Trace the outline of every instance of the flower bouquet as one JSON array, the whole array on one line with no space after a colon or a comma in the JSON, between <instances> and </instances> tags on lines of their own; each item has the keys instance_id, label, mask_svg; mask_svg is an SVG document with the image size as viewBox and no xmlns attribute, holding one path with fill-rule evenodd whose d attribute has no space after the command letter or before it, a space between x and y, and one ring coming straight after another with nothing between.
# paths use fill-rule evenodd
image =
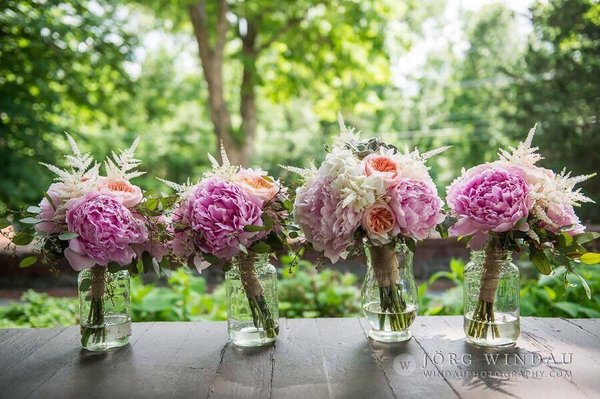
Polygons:
<instances>
[{"instance_id":1,"label":"flower bouquet","mask_svg":"<svg viewBox=\"0 0 600 399\"><path fill-rule=\"evenodd\" d=\"M209 155L213 169L194 185L188 181L184 186L165 181L165 183L178 192L179 199L172 216L173 254L186 264L194 265L200 271L211 265L220 265L225 268L228 293L228 323L230 336L235 344L242 346L264 345L275 340L278 334L277 283L276 271L268 262L268 256L277 250L288 248L283 226L291 207L285 187L261 170L246 169L231 165L223 148L221 149L222 165ZM244 299L240 301L240 293Z\"/></svg>"},{"instance_id":2,"label":"flower bouquet","mask_svg":"<svg viewBox=\"0 0 600 399\"><path fill-rule=\"evenodd\" d=\"M537 153L538 147L531 147L535 131L535 126L529 133L525 141L509 151L501 150L499 154L500 161L479 165L467 170L448 187L447 201L455 221L449 230L450 234L465 239L472 250L484 250L476 254L471 263L465 270L465 331L470 341L483 345L497 345L514 344L518 335L518 303L519 297L518 270L510 262L511 253L525 247L529 252L529 258L540 272L547 275L556 267L564 266L568 272L577 274L574 265L578 263L596 263L599 255L586 252L582 244L599 237L598 233L586 233L574 211L574 206L592 201L573 187L593 175L573 177L564 171L558 174L548 169L535 165L543 158ZM590 293L585 280L580 278L589 297Z\"/></svg>"},{"instance_id":3,"label":"flower bouquet","mask_svg":"<svg viewBox=\"0 0 600 399\"><path fill-rule=\"evenodd\" d=\"M365 315L373 326L370 335L374 339L384 341L397 341L411 338L408 328L414 320L418 306L416 287L412 273L412 257L416 241L426 238L435 227L445 219L442 210L443 203L425 165L427 159L442 152L444 148L421 154L418 150L401 152L395 147L376 138L362 142L352 128L347 128L340 115L339 121L341 133L318 169L313 165L310 169L286 168L302 175L305 183L298 189L294 207L295 218L309 243L333 263L350 256L366 254L369 268L362 292L362 305Z\"/></svg>"},{"instance_id":4,"label":"flower bouquet","mask_svg":"<svg viewBox=\"0 0 600 399\"><path fill-rule=\"evenodd\" d=\"M57 175L56 182L51 184L39 205L28 207L25 217L19 219L11 216L14 233L9 233L10 241L16 245L34 245L40 254L23 258L20 267L29 267L39 260L53 267L57 259L64 257L73 269L79 272L81 340L83 347L92 350L103 350L127 344L130 333L129 290L129 271L138 272L138 259L145 258L147 262L157 262L153 255L161 259L163 247L158 236L161 230L159 221L146 207L146 202L140 188L130 183L131 179L144 173L135 170L141 162L133 157L138 140L128 149L107 159L105 164L106 176L99 174L100 166L89 153L82 153L73 139L67 135L73 154L65 156L68 169L62 169L53 165L43 164Z\"/></svg>"}]
</instances>

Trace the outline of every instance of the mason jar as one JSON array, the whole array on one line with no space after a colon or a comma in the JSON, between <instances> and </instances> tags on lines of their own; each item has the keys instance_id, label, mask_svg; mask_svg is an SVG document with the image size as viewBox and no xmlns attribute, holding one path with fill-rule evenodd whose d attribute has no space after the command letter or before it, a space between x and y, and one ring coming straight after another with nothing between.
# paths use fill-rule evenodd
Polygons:
<instances>
[{"instance_id":1,"label":"mason jar","mask_svg":"<svg viewBox=\"0 0 600 399\"><path fill-rule=\"evenodd\" d=\"M236 345L244 347L265 346L275 341L279 333L278 314L277 272L275 267L269 263L269 255L250 253L235 256L231 262L231 268L226 273L225 277L228 305L228 330L231 341Z\"/></svg>"},{"instance_id":2,"label":"mason jar","mask_svg":"<svg viewBox=\"0 0 600 399\"><path fill-rule=\"evenodd\" d=\"M388 244L377 247L365 242L365 250L367 265L367 273L361 289L361 304L364 314L371 326L369 336L375 340L385 342L399 342L409 340L412 335L409 328L415 320L418 309L418 293L413 271L413 254L405 244Z\"/></svg>"},{"instance_id":3,"label":"mason jar","mask_svg":"<svg viewBox=\"0 0 600 399\"><path fill-rule=\"evenodd\" d=\"M81 335L81 343L84 348L91 351L103 351L128 345L131 334L130 278L128 270L120 270L113 273L103 266L94 266L94 267L80 271L78 277L78 287Z\"/></svg>"},{"instance_id":4,"label":"mason jar","mask_svg":"<svg viewBox=\"0 0 600 399\"><path fill-rule=\"evenodd\" d=\"M520 333L520 323L519 319L520 309L519 297L520 287L519 269L512 261L512 255L510 251L495 249L487 245L485 251L475 251L471 253L471 261L465 266L464 275L464 330L468 341L481 346L507 346L514 345Z\"/></svg>"}]
</instances>

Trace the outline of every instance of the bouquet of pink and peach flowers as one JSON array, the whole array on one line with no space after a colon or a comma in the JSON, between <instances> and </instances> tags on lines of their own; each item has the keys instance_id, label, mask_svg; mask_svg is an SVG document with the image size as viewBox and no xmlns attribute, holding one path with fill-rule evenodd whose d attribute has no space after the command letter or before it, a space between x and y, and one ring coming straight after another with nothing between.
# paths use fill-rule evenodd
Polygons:
<instances>
[{"instance_id":1,"label":"bouquet of pink and peach flowers","mask_svg":"<svg viewBox=\"0 0 600 399\"><path fill-rule=\"evenodd\" d=\"M522 248L528 249L530 259L540 272L547 275L556 267L564 266L568 272L578 274L589 298L590 291L585 280L574 270L574 265L580 262L592 264L600 260L599 254L590 253L581 245L598 237L598 233L586 233L573 207L591 200L574 187L594 175L572 176L563 170L560 174L536 165L542 158L537 152L538 148L531 146L535 131L535 126L529 133L525 141L508 151L500 150L499 161L479 165L467 170L448 187L447 201L455 221L448 231L453 235L468 241L468 246L475 250L484 250L483 271L478 305L472 317L469 334L475 337L485 337L488 326L494 323L494 297L497 289L499 272L497 258L507 252L518 251ZM492 335L497 335L497 331L492 331Z\"/></svg>"},{"instance_id":2,"label":"bouquet of pink and peach flowers","mask_svg":"<svg viewBox=\"0 0 600 399\"><path fill-rule=\"evenodd\" d=\"M276 336L278 329L277 320L272 317L263 297L263 289L254 272L254 264L259 256L272 254L274 251L289 248L283 226L291 210L291 204L287 195L287 189L276 180L263 171L231 165L223 148L221 152L222 162L221 166L210 154L209 158L213 167L195 184L188 183L181 185L163 180L166 184L177 191L179 199L172 214L172 254L183 263L195 266L199 272L211 265L223 266L225 270L229 270L233 259L239 267L240 277L248 299L256 328L263 328L267 335Z\"/></svg>"},{"instance_id":3,"label":"bouquet of pink and peach flowers","mask_svg":"<svg viewBox=\"0 0 600 399\"><path fill-rule=\"evenodd\" d=\"M304 178L304 183L297 191L294 207L295 219L306 237L306 241L333 263L351 256L367 254L372 260L379 286L381 301L381 312L391 318L390 324L394 330L405 329L406 325L399 314L403 312L404 303L397 285L399 266L396 247L399 243L414 251L416 241L425 239L445 218L442 209L443 205L425 162L428 158L443 152L444 148L421 154L417 149L401 151L377 138L362 142L354 129L346 127L340 115L339 121L341 132L318 169L313 165L310 169L286 168L291 171L298 173Z\"/></svg>"},{"instance_id":4,"label":"bouquet of pink and peach flowers","mask_svg":"<svg viewBox=\"0 0 600 399\"><path fill-rule=\"evenodd\" d=\"M137 272L142 268L140 260L144 257L149 262L159 262L167 250L161 242L161 231L166 232L166 225L161 225L159 215L147 209L143 192L139 187L131 183L131 179L144 174L136 170L141 162L135 158L136 140L130 148L108 158L105 163L105 175L100 174L100 166L89 153L82 153L73 139L67 135L73 153L66 156L67 169L63 169L53 165L43 164L51 171L57 175L56 182L51 184L38 206L30 206L20 219L17 213L9 217L13 229L7 234L13 245L33 245L38 254L21 259L20 267L28 267L40 261L53 267L56 260L64 256L73 269L77 271L92 269L91 288L91 304L87 326L103 326L103 308L106 291L105 270L116 271L125 268L132 272ZM103 328L85 330L82 323L82 341L85 347L88 339L99 341L103 339Z\"/></svg>"}]
</instances>

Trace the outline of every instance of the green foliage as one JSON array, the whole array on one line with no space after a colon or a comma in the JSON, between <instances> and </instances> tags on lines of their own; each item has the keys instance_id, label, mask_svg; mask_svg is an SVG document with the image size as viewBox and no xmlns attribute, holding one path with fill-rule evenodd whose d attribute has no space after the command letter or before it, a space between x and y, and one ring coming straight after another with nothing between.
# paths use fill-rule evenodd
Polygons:
<instances>
[{"instance_id":1,"label":"green foliage","mask_svg":"<svg viewBox=\"0 0 600 399\"><path fill-rule=\"evenodd\" d=\"M358 280L357 276L351 273L342 273L332 268L325 268L319 271L315 269L314 265L305 260L300 260L292 271L288 266L293 262L292 256L281 256L282 265L281 276L279 283L279 303L280 317L294 318L333 317L346 317L357 316L361 315L360 304L360 291L357 286Z\"/></svg>"},{"instance_id":2,"label":"green foliage","mask_svg":"<svg viewBox=\"0 0 600 399\"><path fill-rule=\"evenodd\" d=\"M600 317L600 269L596 266L581 265L575 268L576 274L567 272L565 267L556 268L550 275L540 275L537 279L525 277L528 273L532 272L530 264L524 263L522 267L521 287L520 292L521 312L522 316L587 318ZM459 260L452 260L450 265L451 271L443 271L433 274L428 282L419 285L420 314L429 315L461 315L463 310L463 277L464 263ZM453 282L454 286L440 294L429 293L428 288L440 278L446 278ZM586 287L587 283L591 292L591 298L586 297ZM565 290L565 278L568 283Z\"/></svg>"},{"instance_id":3,"label":"green foliage","mask_svg":"<svg viewBox=\"0 0 600 399\"><path fill-rule=\"evenodd\" d=\"M124 19L118 16L116 1L110 0L80 0L67 2L56 0L39 0L29 1L7 0L0 4L0 143L0 170L4 171L0 183L0 201L12 206L37 202L51 180L48 174L31 173L39 168L38 162L54 163L57 159L56 151L64 142L61 136L63 130L108 120L121 109L118 102L130 89L130 80L124 69L125 62L132 59L132 48L136 39L123 29Z\"/></svg>"},{"instance_id":4,"label":"green foliage","mask_svg":"<svg viewBox=\"0 0 600 399\"><path fill-rule=\"evenodd\" d=\"M32 290L27 290L21 298L22 303L13 303L7 306L0 307L0 328L30 327L34 328L53 327L72 325L78 323L78 301L74 298L59 298L51 297L43 293L38 293Z\"/></svg>"},{"instance_id":5,"label":"green foliage","mask_svg":"<svg viewBox=\"0 0 600 399\"><path fill-rule=\"evenodd\" d=\"M143 284L139 277L132 279L131 290L133 321L184 321L207 320L225 320L227 315L225 289L223 285L219 286L210 294L207 290L205 278L193 276L187 268L180 268L170 274L167 283L167 287L161 287L154 284Z\"/></svg>"},{"instance_id":6,"label":"green foliage","mask_svg":"<svg viewBox=\"0 0 600 399\"><path fill-rule=\"evenodd\" d=\"M359 280L353 273L342 273L332 268L317 271L312 263L301 260L293 270L288 269L293 260L291 256L283 256L279 282L279 317L292 318L341 317L361 317ZM166 286L142 283L140 276L131 279L131 296L133 321L193 321L200 320L219 321L226 320L227 312L225 285L219 285L212 292L208 293L205 278L193 275L187 268L179 268L171 273ZM575 270L588 282L592 295L590 300L585 295L582 281L577 275L565 273L565 268L557 269L547 276L543 275L536 279L521 277L521 315L526 316L557 317L600 317L600 269L596 266L581 265ZM75 298L55 298L29 290L23 296L20 303L15 303L0 308L0 328L23 327L53 327L78 323L78 304ZM463 275L464 265L462 261L453 259L450 264L450 270L437 272L426 282L419 286L420 315L462 315ZM448 279L455 285L441 293L430 292L431 287L440 279ZM565 277L570 285L563 290ZM524 271L525 276L530 270L531 266L527 266Z\"/></svg>"}]
</instances>

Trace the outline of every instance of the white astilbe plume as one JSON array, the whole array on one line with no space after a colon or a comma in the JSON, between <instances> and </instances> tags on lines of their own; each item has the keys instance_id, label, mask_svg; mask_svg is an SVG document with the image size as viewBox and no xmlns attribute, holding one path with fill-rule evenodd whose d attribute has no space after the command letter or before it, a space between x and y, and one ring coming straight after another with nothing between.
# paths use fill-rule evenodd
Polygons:
<instances>
[{"instance_id":1,"label":"white astilbe plume","mask_svg":"<svg viewBox=\"0 0 600 399\"><path fill-rule=\"evenodd\" d=\"M99 175L99 164L95 162L90 153L82 153L75 141L68 133L65 133L71 148L72 155L65 155L67 168L63 169L51 164L40 163L58 176L54 179L61 184L58 190L58 196L64 200L66 200L80 196L84 194L94 187Z\"/></svg>"},{"instance_id":2,"label":"white astilbe plume","mask_svg":"<svg viewBox=\"0 0 600 399\"><path fill-rule=\"evenodd\" d=\"M314 163L315 162L311 160L309 163L309 167L307 168L302 168L291 166L281 165L277 165L283 169L299 175L303 178L304 181L307 181L316 175L318 171Z\"/></svg>"},{"instance_id":3,"label":"white astilbe plume","mask_svg":"<svg viewBox=\"0 0 600 399\"><path fill-rule=\"evenodd\" d=\"M240 168L239 166L231 165L225 150L223 143L221 142L220 152L222 160L221 164L210 154L207 155L212 166L212 170L205 173L204 176L207 177L215 176L220 177L226 180L231 180L235 174L239 172Z\"/></svg>"},{"instance_id":4,"label":"white astilbe plume","mask_svg":"<svg viewBox=\"0 0 600 399\"><path fill-rule=\"evenodd\" d=\"M160 181L166 185L174 190L177 194L179 198L183 200L188 197L192 190L195 184L191 183L189 176L185 183L181 184L177 183L161 178L156 179Z\"/></svg>"},{"instance_id":5,"label":"white astilbe plume","mask_svg":"<svg viewBox=\"0 0 600 399\"><path fill-rule=\"evenodd\" d=\"M105 164L105 170L108 178L129 180L136 177L143 175L145 172L134 170L141 165L141 160L135 158L135 151L139 143L139 137L134 140L134 141L130 147L125 150L121 150L118 154L112 151L112 157L107 157Z\"/></svg>"},{"instance_id":6,"label":"white astilbe plume","mask_svg":"<svg viewBox=\"0 0 600 399\"><path fill-rule=\"evenodd\" d=\"M346 126L346 125L340 111L338 114L338 122L340 129L340 135L336 138L334 142L334 146L339 147L344 147L348 143L353 143L359 141L360 132L357 132L354 127Z\"/></svg>"},{"instance_id":7,"label":"white astilbe plume","mask_svg":"<svg viewBox=\"0 0 600 399\"><path fill-rule=\"evenodd\" d=\"M549 191L546 196L553 199L553 201L565 204L569 204L575 206L579 206L583 203L592 203L595 201L581 193L581 188L574 189L576 185L596 175L597 174L581 175L571 177L571 172L566 172L566 169L563 169L560 174L555 175L553 187Z\"/></svg>"},{"instance_id":8,"label":"white astilbe plume","mask_svg":"<svg viewBox=\"0 0 600 399\"><path fill-rule=\"evenodd\" d=\"M534 165L544 158L537 152L540 148L536 147L531 147L534 136L537 128L537 123L529 132L525 141L518 144L517 148L510 147L509 150L505 150L501 149L498 154L500 161L508 162L515 165L528 166Z\"/></svg>"}]
</instances>

